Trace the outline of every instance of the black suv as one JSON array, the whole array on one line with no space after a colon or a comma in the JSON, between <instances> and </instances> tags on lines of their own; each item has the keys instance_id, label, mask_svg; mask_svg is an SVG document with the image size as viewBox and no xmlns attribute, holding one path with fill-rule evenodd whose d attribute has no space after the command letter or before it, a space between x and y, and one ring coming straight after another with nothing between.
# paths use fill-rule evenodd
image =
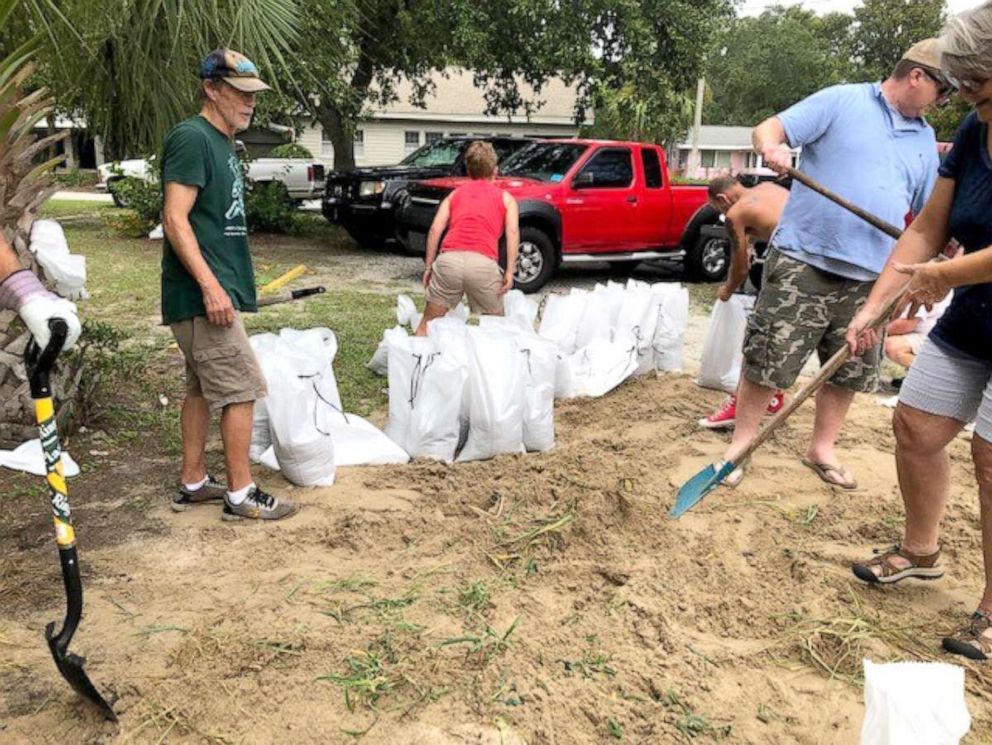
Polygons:
<instances>
[{"instance_id":1,"label":"black suv","mask_svg":"<svg viewBox=\"0 0 992 745\"><path fill-rule=\"evenodd\" d=\"M333 171L328 174L321 212L331 223L341 225L358 244L364 247L372 247L394 240L394 203L391 198L410 181L447 176L465 176L464 151L471 142L480 140L492 143L500 162L535 140L521 137L501 136L460 136L441 138L423 146L396 165L355 168L347 171Z\"/></svg>"}]
</instances>

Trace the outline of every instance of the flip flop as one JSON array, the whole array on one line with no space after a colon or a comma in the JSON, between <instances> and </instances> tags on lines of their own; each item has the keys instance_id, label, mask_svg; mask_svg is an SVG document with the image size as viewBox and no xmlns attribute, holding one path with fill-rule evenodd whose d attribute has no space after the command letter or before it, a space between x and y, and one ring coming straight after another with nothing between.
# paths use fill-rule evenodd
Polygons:
<instances>
[{"instance_id":1,"label":"flip flop","mask_svg":"<svg viewBox=\"0 0 992 745\"><path fill-rule=\"evenodd\" d=\"M804 458L801 462L816 473L822 481L830 485L849 490L857 489L857 484L856 480L844 481L844 467L825 463L817 463ZM836 474L839 480L830 477L830 474Z\"/></svg>"}]
</instances>

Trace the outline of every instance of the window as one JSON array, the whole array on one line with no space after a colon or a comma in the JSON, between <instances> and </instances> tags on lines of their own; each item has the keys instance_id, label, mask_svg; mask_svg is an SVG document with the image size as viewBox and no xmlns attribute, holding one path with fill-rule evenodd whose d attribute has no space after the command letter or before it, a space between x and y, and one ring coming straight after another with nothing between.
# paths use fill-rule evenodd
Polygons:
<instances>
[{"instance_id":1,"label":"window","mask_svg":"<svg viewBox=\"0 0 992 745\"><path fill-rule=\"evenodd\" d=\"M410 155L403 159L402 164L417 166L451 166L456 162L465 145L465 141L437 140L432 143L425 145Z\"/></svg>"},{"instance_id":2,"label":"window","mask_svg":"<svg viewBox=\"0 0 992 745\"><path fill-rule=\"evenodd\" d=\"M529 143L519 140L493 140L491 143L496 153L497 157L499 163L503 163L507 158L529 144Z\"/></svg>"},{"instance_id":3,"label":"window","mask_svg":"<svg viewBox=\"0 0 992 745\"><path fill-rule=\"evenodd\" d=\"M659 157L656 149L646 148L642 148L641 153L642 163L645 176L645 183L647 188L654 189L663 187L663 180Z\"/></svg>"},{"instance_id":4,"label":"window","mask_svg":"<svg viewBox=\"0 0 992 745\"><path fill-rule=\"evenodd\" d=\"M404 154L408 155L417 150L420 145L420 131L404 131Z\"/></svg>"},{"instance_id":5,"label":"window","mask_svg":"<svg viewBox=\"0 0 992 745\"><path fill-rule=\"evenodd\" d=\"M364 158L365 154L365 145L364 130L359 129L354 132L354 159Z\"/></svg>"},{"instance_id":6,"label":"window","mask_svg":"<svg viewBox=\"0 0 992 745\"><path fill-rule=\"evenodd\" d=\"M504 175L555 183L561 182L573 165L586 152L587 146L579 143L532 143L516 153L501 164L500 169Z\"/></svg>"},{"instance_id":7,"label":"window","mask_svg":"<svg viewBox=\"0 0 992 745\"><path fill-rule=\"evenodd\" d=\"M444 136L443 132L437 131L425 131L425 144L430 144L439 140Z\"/></svg>"},{"instance_id":8,"label":"window","mask_svg":"<svg viewBox=\"0 0 992 745\"><path fill-rule=\"evenodd\" d=\"M700 152L701 166L705 168L731 168L731 153L728 151L702 150Z\"/></svg>"},{"instance_id":9,"label":"window","mask_svg":"<svg viewBox=\"0 0 992 745\"><path fill-rule=\"evenodd\" d=\"M591 174L593 180L584 184L587 188L620 188L627 187L632 183L633 173L630 150L625 148L610 148L601 150L585 165L577 178L583 177L588 178L587 174Z\"/></svg>"},{"instance_id":10,"label":"window","mask_svg":"<svg viewBox=\"0 0 992 745\"><path fill-rule=\"evenodd\" d=\"M748 151L746 155L746 168L754 168L758 167L759 155L753 151Z\"/></svg>"}]
</instances>

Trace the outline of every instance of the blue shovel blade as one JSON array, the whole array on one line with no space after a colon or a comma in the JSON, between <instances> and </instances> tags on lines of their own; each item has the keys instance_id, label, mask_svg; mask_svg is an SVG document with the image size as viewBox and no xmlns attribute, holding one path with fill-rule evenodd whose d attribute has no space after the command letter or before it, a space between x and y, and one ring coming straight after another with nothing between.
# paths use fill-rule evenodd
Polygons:
<instances>
[{"instance_id":1,"label":"blue shovel blade","mask_svg":"<svg viewBox=\"0 0 992 745\"><path fill-rule=\"evenodd\" d=\"M722 482L734 469L734 463L722 460L709 465L686 482L678 491L675 502L669 513L670 517L677 518L694 506L707 494Z\"/></svg>"}]
</instances>

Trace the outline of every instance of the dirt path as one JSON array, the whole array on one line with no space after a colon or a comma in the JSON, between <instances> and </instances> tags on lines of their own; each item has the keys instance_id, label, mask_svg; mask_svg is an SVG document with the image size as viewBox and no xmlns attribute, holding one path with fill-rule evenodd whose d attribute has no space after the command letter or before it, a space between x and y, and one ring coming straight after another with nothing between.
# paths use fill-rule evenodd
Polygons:
<instances>
[{"instance_id":1,"label":"dirt path","mask_svg":"<svg viewBox=\"0 0 992 745\"><path fill-rule=\"evenodd\" d=\"M168 463L152 463L140 481L107 497L108 485L127 479L127 463L76 480L86 585L86 616L72 647L89 658L89 674L117 701L119 728L100 722L59 679L40 637L44 623L62 615L60 590L42 512L0 534L3 580L0 622L0 742L200 742L294 743L355 741L374 743L550 743L556 745L609 742L855 743L862 718L861 690L855 683L863 655L878 660L937 654L936 639L969 611L982 584L976 501L965 440L953 444L954 491L945 539L950 575L940 583L881 592L854 582L846 566L897 535L900 518L886 411L868 396L857 401L841 448L863 486L854 493L831 490L798 463L799 446L812 421L804 409L759 456L739 489L717 491L679 522L665 517L677 484L722 450L726 436L699 432L692 422L721 398L682 376L630 382L603 399L567 402L558 407L558 445L553 452L450 467L433 463L342 470L333 489L291 489L275 473L262 480L306 505L298 517L279 525L227 525L209 507L175 516L167 508ZM988 671L973 665L968 674L974 744L992 739Z\"/></svg>"}]
</instances>

